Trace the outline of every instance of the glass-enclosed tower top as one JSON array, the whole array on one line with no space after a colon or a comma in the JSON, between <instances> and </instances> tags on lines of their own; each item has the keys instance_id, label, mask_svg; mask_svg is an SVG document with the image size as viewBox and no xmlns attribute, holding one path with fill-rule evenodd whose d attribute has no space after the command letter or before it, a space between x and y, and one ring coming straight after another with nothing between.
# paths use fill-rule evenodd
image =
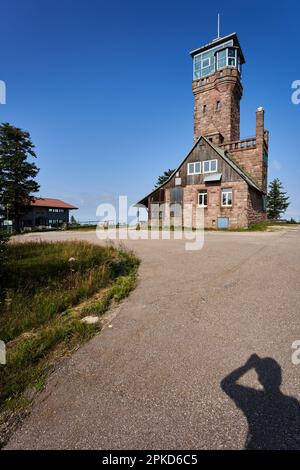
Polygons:
<instances>
[{"instance_id":1,"label":"glass-enclosed tower top","mask_svg":"<svg viewBox=\"0 0 300 470\"><path fill-rule=\"evenodd\" d=\"M241 74L241 69L242 65L245 61L238 39L236 33L233 33L225 37L216 39L210 43L195 50L190 53L193 59L193 80L198 80L214 73L226 67L236 68Z\"/></svg>"}]
</instances>

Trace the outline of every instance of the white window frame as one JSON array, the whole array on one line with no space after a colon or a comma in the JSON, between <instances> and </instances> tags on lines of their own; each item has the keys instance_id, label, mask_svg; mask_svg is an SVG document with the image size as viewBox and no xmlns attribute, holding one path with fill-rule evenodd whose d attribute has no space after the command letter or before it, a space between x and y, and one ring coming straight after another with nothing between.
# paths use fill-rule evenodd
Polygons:
<instances>
[{"instance_id":1,"label":"white window frame","mask_svg":"<svg viewBox=\"0 0 300 470\"><path fill-rule=\"evenodd\" d=\"M188 170L187 173L189 175L194 175L201 174L201 167L202 169L201 161L196 161L194 162L189 162L187 166L188 167L187 170ZM190 172L190 166L191 164L196 165L194 164L199 164L200 166L200 171L198 172ZM195 169L195 166L194 167Z\"/></svg>"},{"instance_id":2,"label":"white window frame","mask_svg":"<svg viewBox=\"0 0 300 470\"><path fill-rule=\"evenodd\" d=\"M203 170L203 174L210 173L214 173L218 171L218 160L216 159L211 159L213 160L209 160L203 161L202 166ZM216 168L215 170L211 170L211 162L214 162L212 161L216 162ZM207 171L205 171L205 163L206 163L209 162L209 170Z\"/></svg>"},{"instance_id":3,"label":"white window frame","mask_svg":"<svg viewBox=\"0 0 300 470\"><path fill-rule=\"evenodd\" d=\"M199 77L196 77L196 68L195 59L200 56L200 62L202 66L202 55L206 53L207 51L204 52L200 53L195 55L193 59L193 80L198 80L202 78L203 77L201 74L201 70L198 72L200 72ZM232 39L230 40L225 42L221 44L210 49L208 50L211 52L215 51L216 52L222 48L233 47L233 41ZM216 60L215 62L215 67L216 65Z\"/></svg>"},{"instance_id":4,"label":"white window frame","mask_svg":"<svg viewBox=\"0 0 300 470\"><path fill-rule=\"evenodd\" d=\"M221 191L221 206L224 207L232 207L233 197L233 192L232 188L223 188ZM231 194L231 204L228 204L228 194ZM227 203L223 204L223 194L227 195L226 196L226 202Z\"/></svg>"},{"instance_id":5,"label":"white window frame","mask_svg":"<svg viewBox=\"0 0 300 470\"><path fill-rule=\"evenodd\" d=\"M201 58L201 69L205 69L211 66L211 57L207 57L205 58ZM208 65L203 66L205 65L202 64L206 61L209 61Z\"/></svg>"},{"instance_id":6,"label":"white window frame","mask_svg":"<svg viewBox=\"0 0 300 470\"><path fill-rule=\"evenodd\" d=\"M221 48L221 50L216 52L217 56L216 58L217 70L220 70L226 67L227 65L227 51L225 48L225 57L221 59L219 58L219 54L222 50ZM220 66L220 64L221 60L225 60L225 64L224 66Z\"/></svg>"},{"instance_id":7,"label":"white window frame","mask_svg":"<svg viewBox=\"0 0 300 470\"><path fill-rule=\"evenodd\" d=\"M229 54L229 48L227 48L226 51L226 66L229 67L236 68L237 66L237 50L235 50L235 55L234 57L230 57ZM229 59L234 59L234 65L229 65Z\"/></svg>"},{"instance_id":8,"label":"white window frame","mask_svg":"<svg viewBox=\"0 0 300 470\"><path fill-rule=\"evenodd\" d=\"M199 203L200 197L201 196L203 196L203 201L206 194L207 201L208 203L208 192L203 190L204 191L199 191L198 194L198 207L207 207L208 204L201 204Z\"/></svg>"}]
</instances>

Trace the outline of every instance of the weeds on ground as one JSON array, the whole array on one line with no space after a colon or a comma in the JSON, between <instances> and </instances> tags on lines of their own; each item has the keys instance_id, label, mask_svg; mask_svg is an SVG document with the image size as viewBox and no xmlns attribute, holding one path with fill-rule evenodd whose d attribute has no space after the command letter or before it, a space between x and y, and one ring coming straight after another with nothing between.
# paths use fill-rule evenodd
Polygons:
<instances>
[{"instance_id":1,"label":"weeds on ground","mask_svg":"<svg viewBox=\"0 0 300 470\"><path fill-rule=\"evenodd\" d=\"M97 331L97 326L85 324L81 320L86 313L86 307L80 308L80 304L88 300L90 309L99 315L105 312L112 301L118 301L127 296L135 286L137 269L139 263L133 253L110 246L102 247L83 242L57 242L55 243L24 243L8 245L3 267L3 279L0 295L0 337L7 345L7 365L0 365L0 411L4 409L13 409L24 405L23 391L33 385L37 388L54 364L57 357L69 352L88 339ZM95 307L91 299L103 291L105 293L94 304L101 302L101 308Z\"/></svg>"}]
</instances>

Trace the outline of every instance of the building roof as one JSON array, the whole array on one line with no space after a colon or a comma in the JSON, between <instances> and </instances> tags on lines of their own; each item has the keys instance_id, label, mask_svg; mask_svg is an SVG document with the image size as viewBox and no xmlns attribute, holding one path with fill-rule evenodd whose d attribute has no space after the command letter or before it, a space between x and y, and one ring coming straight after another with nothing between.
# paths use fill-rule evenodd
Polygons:
<instances>
[{"instance_id":1,"label":"building roof","mask_svg":"<svg viewBox=\"0 0 300 470\"><path fill-rule=\"evenodd\" d=\"M65 209L78 209L78 208L63 201L59 199L47 198L37 198L33 200L32 200L30 206L41 207L61 208Z\"/></svg>"},{"instance_id":2,"label":"building roof","mask_svg":"<svg viewBox=\"0 0 300 470\"><path fill-rule=\"evenodd\" d=\"M189 53L193 57L196 55L219 45L226 41L233 40L233 44L234 46L239 48L240 50L241 58L241 62L245 64L245 59L238 39L237 35L235 32L223 37L217 38L211 42L194 50Z\"/></svg>"},{"instance_id":3,"label":"building roof","mask_svg":"<svg viewBox=\"0 0 300 470\"><path fill-rule=\"evenodd\" d=\"M255 189L260 192L263 192L249 174L244 171L236 162L232 160L231 156L225 151L219 147L213 144L204 136L200 136L196 141L191 149L183 160L166 181L152 191L142 199L136 203L136 206L143 205L147 202L149 196L150 196L154 193L159 189L166 185L179 170L188 158L200 141L202 139L214 149L222 159L226 161L242 178L247 184Z\"/></svg>"}]
</instances>

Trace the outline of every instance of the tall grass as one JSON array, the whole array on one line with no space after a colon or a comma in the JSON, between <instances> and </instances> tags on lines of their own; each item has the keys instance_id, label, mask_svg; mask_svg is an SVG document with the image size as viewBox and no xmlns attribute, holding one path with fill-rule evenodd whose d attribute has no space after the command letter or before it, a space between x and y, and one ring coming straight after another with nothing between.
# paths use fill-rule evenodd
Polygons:
<instances>
[{"instance_id":1,"label":"tall grass","mask_svg":"<svg viewBox=\"0 0 300 470\"><path fill-rule=\"evenodd\" d=\"M90 337L96 330L95 325L87 325L81 322L81 313L86 314L86 309L73 310L79 304L105 289L104 297L110 296L98 311L98 315L106 311L112 299L119 300L127 295L134 286L138 260L132 253L122 250L118 250L111 246L103 247L92 245L85 242L65 242L47 243L25 243L9 245L3 267L3 274L0 296L0 339L8 343L7 356L7 365L0 367L0 409L5 405L14 407L25 388L42 376L49 364L49 360L58 348L62 350L71 350L74 346ZM89 304L92 311L93 302Z\"/></svg>"},{"instance_id":2,"label":"tall grass","mask_svg":"<svg viewBox=\"0 0 300 470\"><path fill-rule=\"evenodd\" d=\"M7 260L4 266L4 274L0 298L0 329L1 339L7 342L23 332L43 325L56 315L65 311L69 308L88 298L98 290L106 286L114 279L119 276L128 274L134 266L136 261L132 255L122 251L118 251L112 247L101 247L82 242L60 242L58 243L39 243L13 244L8 247L7 254ZM73 257L75 261L68 261Z\"/></svg>"}]
</instances>

